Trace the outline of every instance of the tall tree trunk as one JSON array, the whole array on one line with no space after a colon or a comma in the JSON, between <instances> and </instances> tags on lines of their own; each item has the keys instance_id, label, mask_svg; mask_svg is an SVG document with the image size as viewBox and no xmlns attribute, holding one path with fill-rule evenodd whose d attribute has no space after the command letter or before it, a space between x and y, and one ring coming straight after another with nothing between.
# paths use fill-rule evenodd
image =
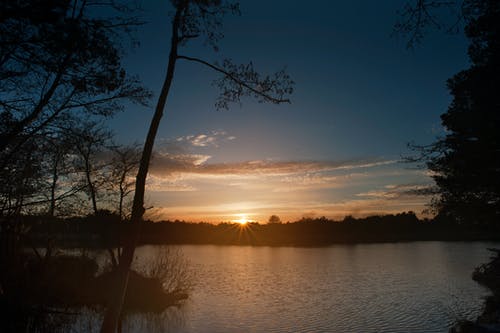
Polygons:
<instances>
[{"instance_id":1,"label":"tall tree trunk","mask_svg":"<svg viewBox=\"0 0 500 333\"><path fill-rule=\"evenodd\" d=\"M48 214L53 217L55 215L56 197L56 190L58 178L58 171L59 157L57 152L56 151L56 155L54 158L53 163L52 178L52 182L50 188L50 205Z\"/></svg>"},{"instance_id":2,"label":"tall tree trunk","mask_svg":"<svg viewBox=\"0 0 500 333\"><path fill-rule=\"evenodd\" d=\"M144 204L145 184L155 139L159 125L161 120L171 84L174 76L175 66L177 58L177 49L179 41L178 30L181 14L184 8L182 5L178 5L172 26L172 30L171 47L166 75L150 126L144 146L137 176L131 218L131 229L124 245L117 272L117 279L113 293L106 310L101 328L101 333L115 333L118 327L127 288L130 268L132 263L139 234L143 215L145 211Z\"/></svg>"},{"instance_id":3,"label":"tall tree trunk","mask_svg":"<svg viewBox=\"0 0 500 333\"><path fill-rule=\"evenodd\" d=\"M126 177L126 173L127 173L126 169L125 169L122 174L120 179L119 188L120 193L119 194L119 207L118 211L121 221L124 217L123 216L123 203L125 195L126 189L125 191L124 185Z\"/></svg>"},{"instance_id":4,"label":"tall tree trunk","mask_svg":"<svg viewBox=\"0 0 500 333\"><path fill-rule=\"evenodd\" d=\"M96 192L93 182L92 184L91 173L91 168L89 158L90 160L90 154L86 156L85 157L85 170L87 183L90 197L91 197L92 205L95 216L98 212L96 196Z\"/></svg>"}]
</instances>

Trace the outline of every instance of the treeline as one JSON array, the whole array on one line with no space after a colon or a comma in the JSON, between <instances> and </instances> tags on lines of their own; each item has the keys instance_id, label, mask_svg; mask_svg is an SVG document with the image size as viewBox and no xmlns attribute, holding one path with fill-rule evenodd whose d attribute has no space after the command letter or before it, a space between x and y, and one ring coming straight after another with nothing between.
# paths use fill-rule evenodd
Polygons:
<instances>
[{"instance_id":1,"label":"treeline","mask_svg":"<svg viewBox=\"0 0 500 333\"><path fill-rule=\"evenodd\" d=\"M419 219L412 211L398 214L357 218L349 216L340 221L324 218L304 218L298 221L285 223L269 223L265 224L253 223L242 225L235 223L224 223L215 224L203 222L197 223L190 223L182 221L163 221L159 222L145 221L142 226L140 244L197 244L287 246L323 246L342 243L395 242L412 241L457 241L500 240L497 226L484 226L460 225L438 218L430 220ZM99 247L106 248L120 246L130 229L130 223L120 221L118 216L111 214L102 214L97 216L77 217L67 219L27 217L25 223L31 229L27 236L32 244L43 246L49 243L56 246L77 247Z\"/></svg>"}]
</instances>

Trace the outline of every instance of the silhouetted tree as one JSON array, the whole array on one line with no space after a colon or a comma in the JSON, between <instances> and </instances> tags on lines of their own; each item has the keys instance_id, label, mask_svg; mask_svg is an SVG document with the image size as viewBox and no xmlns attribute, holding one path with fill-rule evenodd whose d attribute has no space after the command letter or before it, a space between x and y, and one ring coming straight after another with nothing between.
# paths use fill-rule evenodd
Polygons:
<instances>
[{"instance_id":1,"label":"silhouetted tree","mask_svg":"<svg viewBox=\"0 0 500 333\"><path fill-rule=\"evenodd\" d=\"M8 167L0 168L0 217L9 217L18 215L29 205L39 200L39 195L46 189L46 185L43 180L44 171L42 163L43 161L43 152L38 149L38 144L33 140L28 140L26 144L29 149L22 150L15 160L10 163ZM5 230L4 223L7 223L7 219L0 219L2 226L1 232Z\"/></svg>"},{"instance_id":2,"label":"silhouetted tree","mask_svg":"<svg viewBox=\"0 0 500 333\"><path fill-rule=\"evenodd\" d=\"M447 112L441 116L442 124L447 129L447 135L428 146L415 148L422 154L418 159L424 161L431 172L432 170L438 196L433 200L433 205L441 215L450 217L456 221L466 223L496 223L500 215L500 130L500 105L498 101L500 82L500 2L492 0L476 1L479 10L466 26L466 34L470 39L469 56L472 64L469 69L461 71L448 81L453 100Z\"/></svg>"},{"instance_id":3,"label":"silhouetted tree","mask_svg":"<svg viewBox=\"0 0 500 333\"><path fill-rule=\"evenodd\" d=\"M268 220L268 223L271 224L277 224L282 223L281 218L280 220L279 216L275 215L271 215Z\"/></svg>"},{"instance_id":4,"label":"silhouetted tree","mask_svg":"<svg viewBox=\"0 0 500 333\"><path fill-rule=\"evenodd\" d=\"M140 103L145 103L150 94L141 87L137 79L126 75L120 61L121 48L118 42L121 35L138 21L126 17L123 7L117 5L118 1L84 1L54 0L48 1L32 0L22 1L8 0L0 2L0 123L4 123L0 137L0 159L2 168L28 140L58 121L70 116L86 114L91 115L108 116L122 109L121 101L125 99ZM106 6L107 17L95 15L95 8Z\"/></svg>"},{"instance_id":5,"label":"silhouetted tree","mask_svg":"<svg viewBox=\"0 0 500 333\"><path fill-rule=\"evenodd\" d=\"M117 211L119 216L123 219L125 218L124 201L128 195L132 193L134 189L135 180L133 177L137 172L139 166L141 151L135 146L115 146L111 148L113 156L110 165L112 169L110 180L112 192L117 193L118 197L118 206Z\"/></svg>"},{"instance_id":6,"label":"silhouetted tree","mask_svg":"<svg viewBox=\"0 0 500 333\"><path fill-rule=\"evenodd\" d=\"M53 217L56 213L56 209L60 203L81 191L86 187L72 177L77 171L74 158L76 151L70 133L63 133L58 133L53 136L48 133L42 137L43 142L39 143L39 149L44 150L44 161L43 166L48 187L47 192L45 196L48 202L48 207L46 211L47 215Z\"/></svg>"},{"instance_id":7,"label":"silhouetted tree","mask_svg":"<svg viewBox=\"0 0 500 333\"><path fill-rule=\"evenodd\" d=\"M55 156L51 150L52 161L40 151L47 149L46 142L51 141L52 147L65 145L57 140L65 137L72 127L67 124L78 124L80 119L90 117L106 117L122 109L122 101L127 100L144 104L151 95L139 85L137 78L127 76L121 64L121 37L139 22L129 14L128 7L120 5L120 1L106 1L32 0L22 1L8 0L0 2L0 183L5 184L2 194L2 207L9 207L10 213L15 208L32 207L50 201L49 214L54 208L58 178L56 166L64 155ZM27 157L31 161L27 164L38 168L49 167L53 171L50 178L46 172L22 172L20 167ZM18 200L21 193L25 193L22 201ZM50 190L45 186L51 182ZM23 175L30 178L19 179ZM14 194L18 199L13 200Z\"/></svg>"},{"instance_id":8,"label":"silhouetted tree","mask_svg":"<svg viewBox=\"0 0 500 333\"><path fill-rule=\"evenodd\" d=\"M131 217L131 221L134 227L130 238L124 248L121 256L115 293L106 311L101 330L104 333L115 333L119 319L127 287L129 271L134 255L136 244L144 211L144 200L145 184L154 143L157 132L174 75L177 60L184 60L201 64L210 68L222 75L220 79L215 81L216 85L222 92L216 102L216 108L228 108L229 103L239 101L242 96L252 96L262 102L281 103L290 101L285 97L293 92L293 80L282 70L271 76L261 76L254 68L252 63L245 65L236 65L228 59L212 64L202 59L179 54L179 49L187 44L191 40L204 37L207 44L217 50L217 42L222 36L220 29L222 22L222 17L227 13L239 13L239 9L237 4L220 0L172 0L171 3L175 10L171 21L172 33L170 44L170 51L166 75L146 139L136 180L136 185Z\"/></svg>"},{"instance_id":9,"label":"silhouetted tree","mask_svg":"<svg viewBox=\"0 0 500 333\"><path fill-rule=\"evenodd\" d=\"M414 0L410 2L405 2L400 13L400 20L395 24L394 29L396 33L404 35L408 37L407 44L407 48L412 48L422 40L429 29L443 30L449 33L456 33L461 31L462 27L481 12L485 0Z\"/></svg>"},{"instance_id":10,"label":"silhouetted tree","mask_svg":"<svg viewBox=\"0 0 500 333\"><path fill-rule=\"evenodd\" d=\"M106 183L108 162L102 156L103 151L111 138L111 133L98 124L91 122L82 125L78 128L73 128L72 141L77 153L78 160L76 161L79 171L83 173L83 182L85 185L85 191L91 201L94 214L98 214L98 207L97 202L99 193L104 184Z\"/></svg>"}]
</instances>

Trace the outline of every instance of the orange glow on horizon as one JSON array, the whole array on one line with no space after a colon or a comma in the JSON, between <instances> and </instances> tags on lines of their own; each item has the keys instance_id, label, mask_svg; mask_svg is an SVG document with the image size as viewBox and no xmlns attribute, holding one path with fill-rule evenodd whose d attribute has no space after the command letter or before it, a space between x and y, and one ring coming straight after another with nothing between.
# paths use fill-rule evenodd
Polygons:
<instances>
[{"instance_id":1,"label":"orange glow on horizon","mask_svg":"<svg viewBox=\"0 0 500 333\"><path fill-rule=\"evenodd\" d=\"M240 218L236 219L232 220L232 221L241 225L245 225L249 222L251 222L248 218L246 214L238 214L236 215Z\"/></svg>"}]
</instances>

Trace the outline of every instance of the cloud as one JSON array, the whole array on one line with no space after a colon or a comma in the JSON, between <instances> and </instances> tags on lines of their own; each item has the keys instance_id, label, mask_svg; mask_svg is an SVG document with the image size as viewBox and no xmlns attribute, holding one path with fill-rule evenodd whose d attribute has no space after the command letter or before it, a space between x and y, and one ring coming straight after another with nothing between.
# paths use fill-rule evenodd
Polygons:
<instances>
[{"instance_id":1,"label":"cloud","mask_svg":"<svg viewBox=\"0 0 500 333\"><path fill-rule=\"evenodd\" d=\"M335 162L297 161L276 161L260 160L230 163L209 164L205 163L211 156L195 154L193 155L181 154L177 155L169 154L158 154L153 163L152 173L159 175L170 175L174 173L187 173L205 175L257 175L261 176L263 175L284 176L296 174L308 174L322 172L361 169L371 168L393 164L397 163L397 160L383 160L367 161L363 160L357 161ZM314 177L310 177L309 181L314 181Z\"/></svg>"},{"instance_id":2,"label":"cloud","mask_svg":"<svg viewBox=\"0 0 500 333\"><path fill-rule=\"evenodd\" d=\"M394 164L400 161L394 160L373 159L369 160L356 160L336 162L328 161L289 161L257 160L232 163L206 163L212 156L206 153L208 148L217 148L221 142L236 140L235 136L228 135L223 129L206 133L194 134L178 137L174 139L161 139L156 150L151 166L150 173L158 177L170 177L176 174L187 174L195 178L203 177L208 178L218 178L223 177L227 178L243 176L247 178L254 176L290 176L283 182L289 182L293 181L307 185L331 183L332 178L320 177L316 174L337 171L348 171L356 169L365 169ZM300 175L303 179L292 179L294 175Z\"/></svg>"},{"instance_id":3,"label":"cloud","mask_svg":"<svg viewBox=\"0 0 500 333\"><path fill-rule=\"evenodd\" d=\"M201 134L181 136L174 139L160 139L151 161L150 174L165 177L177 173L191 172L211 158L211 154L206 154L206 148L212 147L217 148L220 142L235 140L235 136L228 136L225 131L213 131L206 134ZM197 152L201 150L204 152Z\"/></svg>"},{"instance_id":4,"label":"cloud","mask_svg":"<svg viewBox=\"0 0 500 333\"><path fill-rule=\"evenodd\" d=\"M147 180L146 186L148 191L162 192L187 192L196 191L195 187L189 184L183 183L182 178L176 179L167 179L150 175Z\"/></svg>"},{"instance_id":5,"label":"cloud","mask_svg":"<svg viewBox=\"0 0 500 333\"><path fill-rule=\"evenodd\" d=\"M159 179L164 179L166 185L175 180L180 184L178 180L182 177L182 183L191 188L200 188L201 184L205 186L222 187L256 192L260 191L266 193L285 193L340 188L354 185L362 179L368 177L368 173L372 173L379 169L397 163L395 160L368 160L336 162L312 161L279 161L261 160L232 163L217 163L213 164L207 163L211 156L200 154L174 154L160 153L155 156L150 169L150 175ZM155 187L159 192L161 187Z\"/></svg>"},{"instance_id":6,"label":"cloud","mask_svg":"<svg viewBox=\"0 0 500 333\"><path fill-rule=\"evenodd\" d=\"M185 172L205 163L205 162L212 157L210 155L196 154L180 154L160 153L156 153L152 159L150 173L156 176L169 175L175 173L181 172Z\"/></svg>"},{"instance_id":7,"label":"cloud","mask_svg":"<svg viewBox=\"0 0 500 333\"><path fill-rule=\"evenodd\" d=\"M201 134L197 135L191 135L184 137L177 138L176 142L186 142L191 145L195 147L199 147L216 146L216 138L215 136L211 136L204 134Z\"/></svg>"},{"instance_id":8,"label":"cloud","mask_svg":"<svg viewBox=\"0 0 500 333\"><path fill-rule=\"evenodd\" d=\"M235 140L237 138L234 136L229 136L226 131L218 130L216 131L212 131L208 133L190 134L192 135L181 136L174 139L159 139L159 151L166 153L176 153L189 151L194 148L204 148L213 147L217 148L222 142Z\"/></svg>"},{"instance_id":9,"label":"cloud","mask_svg":"<svg viewBox=\"0 0 500 333\"><path fill-rule=\"evenodd\" d=\"M352 185L362 179L366 179L369 175L366 173L360 173L354 172L343 175L335 175L329 171L327 172L309 173L292 175L276 178L277 185L272 191L276 193L282 193L299 191L329 189L337 189Z\"/></svg>"},{"instance_id":10,"label":"cloud","mask_svg":"<svg viewBox=\"0 0 500 333\"><path fill-rule=\"evenodd\" d=\"M228 164L211 164L201 165L195 171L199 173L222 174L259 174L282 176L295 174L324 172L340 170L350 170L364 168L369 168L396 163L398 161L374 161L370 162L362 161L332 162L300 161L276 161L259 160L255 161L250 161Z\"/></svg>"},{"instance_id":11,"label":"cloud","mask_svg":"<svg viewBox=\"0 0 500 333\"><path fill-rule=\"evenodd\" d=\"M397 192L378 190L374 190L365 192L362 193L358 193L357 196L360 197L380 198L389 199L397 198L399 196Z\"/></svg>"},{"instance_id":12,"label":"cloud","mask_svg":"<svg viewBox=\"0 0 500 333\"><path fill-rule=\"evenodd\" d=\"M393 184L385 185L384 189L372 190L356 194L359 197L374 198L394 200L397 199L399 200L404 197L408 198L417 197L422 197L431 187L430 183L419 183L417 184Z\"/></svg>"},{"instance_id":13,"label":"cloud","mask_svg":"<svg viewBox=\"0 0 500 333\"><path fill-rule=\"evenodd\" d=\"M280 197L290 200L298 196L320 196L322 192L335 190L338 194L341 188L352 194L352 188L357 188L386 174L390 174L393 170L378 167L390 165L393 161L380 161L367 163L367 161L350 162L303 162L251 161L236 163L208 164L209 155L178 155L160 154L153 163L149 177L155 179L154 186L148 187L149 191L159 194L166 192L197 192L204 198L198 197L197 202L217 199L212 203L225 202L234 198L252 198L257 197L267 200L274 201ZM168 199L161 199L155 195L162 203Z\"/></svg>"}]
</instances>

